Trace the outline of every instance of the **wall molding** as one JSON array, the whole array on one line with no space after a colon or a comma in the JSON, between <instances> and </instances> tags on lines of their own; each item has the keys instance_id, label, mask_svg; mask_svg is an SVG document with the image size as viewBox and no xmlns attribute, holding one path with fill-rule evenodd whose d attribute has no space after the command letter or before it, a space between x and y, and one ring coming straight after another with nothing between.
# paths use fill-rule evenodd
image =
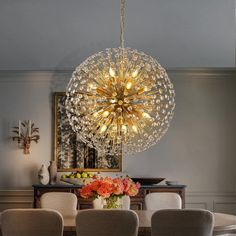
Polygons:
<instances>
[{"instance_id":1,"label":"wall molding","mask_svg":"<svg viewBox=\"0 0 236 236\"><path fill-rule=\"evenodd\" d=\"M21 197L29 197L33 196L33 190L0 190L0 198L3 197L12 197L16 196Z\"/></svg>"},{"instance_id":2,"label":"wall molding","mask_svg":"<svg viewBox=\"0 0 236 236\"><path fill-rule=\"evenodd\" d=\"M236 79L236 68L171 68L166 70L168 72L170 76L172 75L179 78L177 79L180 79L182 76L183 78L200 79Z\"/></svg>"},{"instance_id":3,"label":"wall molding","mask_svg":"<svg viewBox=\"0 0 236 236\"><path fill-rule=\"evenodd\" d=\"M31 82L29 83L40 82L69 82L69 80L72 74L72 71L0 71L0 83L26 83Z\"/></svg>"},{"instance_id":4,"label":"wall molding","mask_svg":"<svg viewBox=\"0 0 236 236\"><path fill-rule=\"evenodd\" d=\"M236 199L236 192L210 192L198 191L194 192L196 191L190 191L188 192L187 190L186 195L186 196L191 197L235 197Z\"/></svg>"},{"instance_id":5,"label":"wall molding","mask_svg":"<svg viewBox=\"0 0 236 236\"><path fill-rule=\"evenodd\" d=\"M236 214L236 193L234 192L205 192L201 191L203 192L187 192L186 195L186 206L189 208L201 208L202 205L204 209L206 209L215 212L228 213L232 214Z\"/></svg>"},{"instance_id":6,"label":"wall molding","mask_svg":"<svg viewBox=\"0 0 236 236\"><path fill-rule=\"evenodd\" d=\"M37 82L69 82L71 76L74 69L70 70L59 70L51 71L47 70L43 71L39 70L38 71L34 70L19 70L21 71L13 70L0 70L0 83L8 83ZM174 76L180 78L186 78L190 77L193 79L211 79L209 78L215 79L219 78L228 79L236 79L236 68L168 68L167 71L170 76Z\"/></svg>"},{"instance_id":7,"label":"wall molding","mask_svg":"<svg viewBox=\"0 0 236 236\"><path fill-rule=\"evenodd\" d=\"M186 208L196 208L207 209L205 210L209 209L208 204L207 202L186 202Z\"/></svg>"},{"instance_id":8,"label":"wall molding","mask_svg":"<svg viewBox=\"0 0 236 236\"><path fill-rule=\"evenodd\" d=\"M235 199L232 201L224 201L226 200L220 201L213 201L213 211L217 212L222 209L223 209L225 213L229 213L228 212L232 214L236 214L236 201Z\"/></svg>"},{"instance_id":9,"label":"wall molding","mask_svg":"<svg viewBox=\"0 0 236 236\"><path fill-rule=\"evenodd\" d=\"M31 190L0 190L0 211L11 208L30 208L32 207L33 197L33 191Z\"/></svg>"}]
</instances>

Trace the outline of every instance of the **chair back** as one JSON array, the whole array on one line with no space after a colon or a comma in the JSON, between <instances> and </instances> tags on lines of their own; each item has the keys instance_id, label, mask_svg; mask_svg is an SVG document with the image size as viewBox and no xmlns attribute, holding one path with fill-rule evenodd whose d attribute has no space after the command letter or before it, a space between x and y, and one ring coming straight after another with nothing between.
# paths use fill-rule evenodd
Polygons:
<instances>
[{"instance_id":1,"label":"chair back","mask_svg":"<svg viewBox=\"0 0 236 236\"><path fill-rule=\"evenodd\" d=\"M161 193L157 192L159 193L150 193L145 196L145 205L147 210L152 210L171 209L181 209L182 207L182 201L180 195L176 193L171 193L165 192Z\"/></svg>"},{"instance_id":2,"label":"chair back","mask_svg":"<svg viewBox=\"0 0 236 236\"><path fill-rule=\"evenodd\" d=\"M76 228L77 236L116 236L137 236L138 232L138 218L137 214L133 211L129 210L99 210L92 209L88 210L82 210L78 212L76 219Z\"/></svg>"},{"instance_id":3,"label":"chair back","mask_svg":"<svg viewBox=\"0 0 236 236\"><path fill-rule=\"evenodd\" d=\"M207 210L203 210L177 209L167 209L165 210L161 210L154 213L151 219L151 228L152 236L168 236L172 235L179 236L212 236L213 228L213 214Z\"/></svg>"},{"instance_id":4,"label":"chair back","mask_svg":"<svg viewBox=\"0 0 236 236\"><path fill-rule=\"evenodd\" d=\"M49 192L43 194L40 200L41 204L41 208L53 209L59 211L63 216L70 215L76 215L77 213L77 197L75 194L67 192Z\"/></svg>"},{"instance_id":5,"label":"chair back","mask_svg":"<svg viewBox=\"0 0 236 236\"><path fill-rule=\"evenodd\" d=\"M63 236L63 219L60 213L56 211L52 210L38 209L10 209L6 210L2 213L1 220L1 227L3 236Z\"/></svg>"}]
</instances>

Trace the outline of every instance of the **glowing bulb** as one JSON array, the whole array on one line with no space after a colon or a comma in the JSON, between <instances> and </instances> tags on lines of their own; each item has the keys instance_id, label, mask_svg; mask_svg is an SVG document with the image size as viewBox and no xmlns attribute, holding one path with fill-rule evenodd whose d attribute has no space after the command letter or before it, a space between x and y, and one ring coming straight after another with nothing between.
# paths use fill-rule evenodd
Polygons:
<instances>
[{"instance_id":1,"label":"glowing bulb","mask_svg":"<svg viewBox=\"0 0 236 236\"><path fill-rule=\"evenodd\" d=\"M106 131L107 127L106 125L102 125L100 129L100 133L104 133Z\"/></svg>"},{"instance_id":2,"label":"glowing bulb","mask_svg":"<svg viewBox=\"0 0 236 236\"><path fill-rule=\"evenodd\" d=\"M138 129L137 126L133 125L132 128L135 133L138 133Z\"/></svg>"},{"instance_id":3,"label":"glowing bulb","mask_svg":"<svg viewBox=\"0 0 236 236\"><path fill-rule=\"evenodd\" d=\"M109 69L109 73L111 77L115 77L115 70L110 67Z\"/></svg>"},{"instance_id":4,"label":"glowing bulb","mask_svg":"<svg viewBox=\"0 0 236 236\"><path fill-rule=\"evenodd\" d=\"M98 116L98 112L94 112L96 113L93 113L93 116L96 118Z\"/></svg>"},{"instance_id":5,"label":"glowing bulb","mask_svg":"<svg viewBox=\"0 0 236 236\"><path fill-rule=\"evenodd\" d=\"M92 89L96 89L97 87L95 84L91 83L89 83L88 86Z\"/></svg>"},{"instance_id":6,"label":"glowing bulb","mask_svg":"<svg viewBox=\"0 0 236 236\"><path fill-rule=\"evenodd\" d=\"M128 132L127 131L127 129L126 125L122 125L122 128L121 128L124 133Z\"/></svg>"},{"instance_id":7,"label":"glowing bulb","mask_svg":"<svg viewBox=\"0 0 236 236\"><path fill-rule=\"evenodd\" d=\"M132 72L132 77L135 78L138 74L138 70L134 70L136 71Z\"/></svg>"},{"instance_id":8,"label":"glowing bulb","mask_svg":"<svg viewBox=\"0 0 236 236\"><path fill-rule=\"evenodd\" d=\"M120 99L118 102L119 105L122 105L123 103L122 99L121 101Z\"/></svg>"},{"instance_id":9,"label":"glowing bulb","mask_svg":"<svg viewBox=\"0 0 236 236\"><path fill-rule=\"evenodd\" d=\"M148 87L146 85L144 88L145 93L147 90L148 92Z\"/></svg>"},{"instance_id":10,"label":"glowing bulb","mask_svg":"<svg viewBox=\"0 0 236 236\"><path fill-rule=\"evenodd\" d=\"M150 119L151 117L148 113L144 112L143 111L142 115L145 119L146 118Z\"/></svg>"},{"instance_id":11,"label":"glowing bulb","mask_svg":"<svg viewBox=\"0 0 236 236\"><path fill-rule=\"evenodd\" d=\"M109 101L113 104L117 102L117 99L112 99Z\"/></svg>"},{"instance_id":12,"label":"glowing bulb","mask_svg":"<svg viewBox=\"0 0 236 236\"><path fill-rule=\"evenodd\" d=\"M116 97L117 95L116 91L115 93L114 91L112 94L113 97Z\"/></svg>"},{"instance_id":13,"label":"glowing bulb","mask_svg":"<svg viewBox=\"0 0 236 236\"><path fill-rule=\"evenodd\" d=\"M129 81L126 85L126 89L129 89L127 90L131 89L132 85L132 82Z\"/></svg>"},{"instance_id":14,"label":"glowing bulb","mask_svg":"<svg viewBox=\"0 0 236 236\"><path fill-rule=\"evenodd\" d=\"M107 117L110 113L109 111L104 111L102 115L103 117Z\"/></svg>"}]
</instances>

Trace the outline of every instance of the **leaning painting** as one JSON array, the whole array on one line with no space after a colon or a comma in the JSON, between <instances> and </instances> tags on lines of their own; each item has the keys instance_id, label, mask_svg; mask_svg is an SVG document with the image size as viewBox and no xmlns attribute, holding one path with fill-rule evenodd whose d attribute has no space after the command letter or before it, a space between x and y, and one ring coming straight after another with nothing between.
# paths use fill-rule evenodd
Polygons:
<instances>
[{"instance_id":1,"label":"leaning painting","mask_svg":"<svg viewBox=\"0 0 236 236\"><path fill-rule=\"evenodd\" d=\"M73 132L68 120L66 112L65 105L66 96L65 92L55 92L54 95L54 158L57 162L58 170L61 171L74 171L78 170L97 171L121 171L121 163L122 157L120 156L102 155L98 154L96 150L89 147L81 141L79 139L75 132Z\"/></svg>"}]
</instances>

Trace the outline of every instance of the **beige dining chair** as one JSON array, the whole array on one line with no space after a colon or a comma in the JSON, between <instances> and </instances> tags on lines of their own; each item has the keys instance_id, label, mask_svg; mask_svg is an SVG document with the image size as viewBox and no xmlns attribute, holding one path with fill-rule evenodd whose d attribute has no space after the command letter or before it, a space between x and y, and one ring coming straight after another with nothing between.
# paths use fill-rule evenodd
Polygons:
<instances>
[{"instance_id":1,"label":"beige dining chair","mask_svg":"<svg viewBox=\"0 0 236 236\"><path fill-rule=\"evenodd\" d=\"M59 211L63 216L68 216L66 215L72 216L77 214L77 197L75 194L67 192L47 192L49 193L44 193L41 197L40 201L41 203L41 208L52 209Z\"/></svg>"},{"instance_id":2,"label":"beige dining chair","mask_svg":"<svg viewBox=\"0 0 236 236\"><path fill-rule=\"evenodd\" d=\"M206 210L202 210L198 209L194 210L188 209L168 209L162 210L157 211L152 215L151 222L151 235L154 236L173 236L171 235L178 236L212 236L213 228L213 214Z\"/></svg>"},{"instance_id":3,"label":"beige dining chair","mask_svg":"<svg viewBox=\"0 0 236 236\"><path fill-rule=\"evenodd\" d=\"M63 220L62 215L58 212L54 210L38 209L10 209L6 210L2 213L1 220L2 235L5 236L63 236Z\"/></svg>"},{"instance_id":4,"label":"beige dining chair","mask_svg":"<svg viewBox=\"0 0 236 236\"><path fill-rule=\"evenodd\" d=\"M182 201L180 195L176 193L162 192L156 192L154 193L150 193L145 196L145 205L147 210L153 210L170 209L181 209L182 207Z\"/></svg>"},{"instance_id":5,"label":"beige dining chair","mask_svg":"<svg viewBox=\"0 0 236 236\"><path fill-rule=\"evenodd\" d=\"M76 217L76 228L77 236L133 236L137 236L138 232L138 218L137 214L133 211L129 210L99 210L92 209L88 210L83 210L79 211Z\"/></svg>"}]
</instances>

